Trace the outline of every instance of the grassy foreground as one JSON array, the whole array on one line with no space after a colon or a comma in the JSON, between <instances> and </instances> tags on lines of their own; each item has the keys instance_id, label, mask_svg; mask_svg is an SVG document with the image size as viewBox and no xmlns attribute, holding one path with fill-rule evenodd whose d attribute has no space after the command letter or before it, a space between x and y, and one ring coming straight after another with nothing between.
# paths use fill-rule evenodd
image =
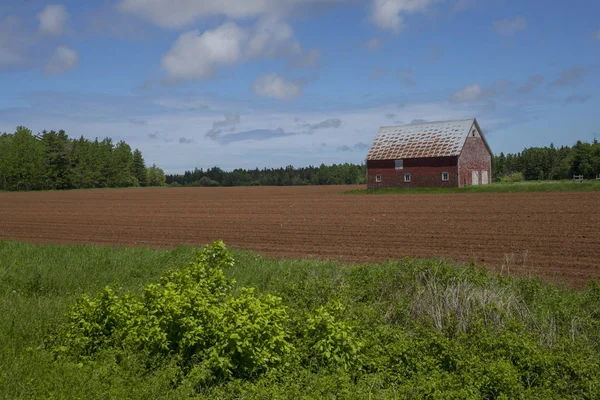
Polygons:
<instances>
[{"instance_id":1,"label":"grassy foreground","mask_svg":"<svg viewBox=\"0 0 600 400\"><path fill-rule=\"evenodd\" d=\"M355 190L343 192L346 194L408 194L451 193L503 193L526 192L543 192L600 191L600 181L587 180L580 184L562 180L563 181L529 181L506 183L495 183L487 185L469 186L461 188L393 188L375 189Z\"/></svg>"},{"instance_id":2,"label":"grassy foreground","mask_svg":"<svg viewBox=\"0 0 600 400\"><path fill-rule=\"evenodd\" d=\"M196 347L196 353L185 355L173 344L191 332L190 328L178 339L165 335L167 346L151 354L152 347L131 342L132 328L123 332L124 341L106 329L127 302L133 302L143 291L155 297L144 297L127 311L144 317L131 326L143 333L147 322L178 310L172 300L152 309L153 298L170 296L177 291L173 283L182 281L197 249L184 247L168 250L87 246L46 246L0 241L0 398L143 398L344 398L525 399L600 398L600 286L592 282L585 291L577 291L545 284L538 280L502 276L471 265L454 265L438 260L402 260L366 266L309 260L275 261L244 251L233 251L234 263L221 263L224 276L237 282L221 284L226 299L209 310L226 310L216 318L234 321L221 349ZM69 310L90 310L89 304L102 304L103 295L96 297L108 284L121 297L106 308L113 314L92 315L102 326L96 333L93 352L59 355L65 349L91 345L81 341L82 324L69 328ZM262 350L263 368L257 368L255 348L240 350L239 335ZM214 371L227 371L227 364L244 367L248 374L219 374ZM209 275L211 282L204 290L212 291L221 268L214 267ZM153 286L170 268L182 273ZM204 363L219 350L221 366ZM160 328L178 335L186 324ZM86 292L93 302L75 301ZM162 331L156 331L143 343L151 343ZM168 321L188 321L185 314ZM203 332L208 325L191 327ZM250 294L240 287L256 288ZM193 284L186 293L195 293Z\"/></svg>"}]
</instances>

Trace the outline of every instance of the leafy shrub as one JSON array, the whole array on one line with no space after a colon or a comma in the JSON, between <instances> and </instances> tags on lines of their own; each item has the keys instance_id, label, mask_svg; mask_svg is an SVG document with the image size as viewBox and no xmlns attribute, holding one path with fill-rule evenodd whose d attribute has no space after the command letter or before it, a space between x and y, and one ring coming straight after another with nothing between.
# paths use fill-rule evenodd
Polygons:
<instances>
[{"instance_id":1,"label":"leafy shrub","mask_svg":"<svg viewBox=\"0 0 600 400\"><path fill-rule=\"evenodd\" d=\"M147 284L140 296L130 293L119 295L110 287L106 287L93 299L85 295L79 298L69 314L68 322L53 341L53 351L57 357L66 356L93 360L93 356L103 349L119 349L124 351L145 354L151 358L177 356L183 369L189 370L196 366L205 372L206 380L212 377L224 379L250 377L262 373L283 363L286 357L293 349L286 335L287 314L278 297L268 295L258 298L252 289L241 289L238 295L232 290L234 282L225 278L223 269L233 265L233 258L222 242L218 241L203 249L189 266L179 271L172 271L163 276L158 284Z\"/></svg>"},{"instance_id":2,"label":"leafy shrub","mask_svg":"<svg viewBox=\"0 0 600 400\"><path fill-rule=\"evenodd\" d=\"M213 180L207 176L203 176L200 180L199 182L201 186L210 187L214 187L219 186L219 182L214 180Z\"/></svg>"},{"instance_id":3,"label":"leafy shrub","mask_svg":"<svg viewBox=\"0 0 600 400\"><path fill-rule=\"evenodd\" d=\"M501 181L505 183L510 183L521 182L523 179L523 174L520 172L513 172L504 176Z\"/></svg>"},{"instance_id":4,"label":"leafy shrub","mask_svg":"<svg viewBox=\"0 0 600 400\"><path fill-rule=\"evenodd\" d=\"M327 307L321 306L306 319L302 335L302 354L307 363L311 363L316 366L329 365L334 365L349 369L355 366L358 359L360 344L354 336L350 327L347 323L336 318L343 310L343 306L338 302L334 302Z\"/></svg>"}]
</instances>

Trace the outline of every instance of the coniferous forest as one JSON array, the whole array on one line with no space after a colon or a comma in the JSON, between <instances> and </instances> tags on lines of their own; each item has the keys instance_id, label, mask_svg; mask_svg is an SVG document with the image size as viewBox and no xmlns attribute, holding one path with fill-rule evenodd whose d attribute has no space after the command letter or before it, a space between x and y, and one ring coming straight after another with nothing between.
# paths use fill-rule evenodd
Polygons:
<instances>
[{"instance_id":1,"label":"coniferous forest","mask_svg":"<svg viewBox=\"0 0 600 400\"><path fill-rule=\"evenodd\" d=\"M31 190L53 190L95 188L110 188L144 186L160 186L165 184L164 172L155 165L147 168L141 152L137 149L133 151L124 140L114 144L111 138L90 140L83 137L77 139L71 138L62 130L43 131L35 136L28 128L19 126L13 134L0 134L0 190L12 191Z\"/></svg>"},{"instance_id":2,"label":"coniferous forest","mask_svg":"<svg viewBox=\"0 0 600 400\"><path fill-rule=\"evenodd\" d=\"M566 146L556 147L552 144L548 147L537 147L525 148L522 152L514 154L507 154L501 153L493 158L493 176L498 180L513 173L521 173L524 180L551 180L572 179L574 175L583 175L585 179L593 179L600 175L600 143L596 139L591 143L578 141L572 147Z\"/></svg>"}]
</instances>

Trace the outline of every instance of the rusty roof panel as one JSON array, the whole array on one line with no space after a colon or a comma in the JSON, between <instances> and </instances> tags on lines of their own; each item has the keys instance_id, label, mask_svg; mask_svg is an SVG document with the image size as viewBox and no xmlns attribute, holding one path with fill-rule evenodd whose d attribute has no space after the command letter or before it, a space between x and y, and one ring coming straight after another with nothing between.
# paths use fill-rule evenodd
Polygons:
<instances>
[{"instance_id":1,"label":"rusty roof panel","mask_svg":"<svg viewBox=\"0 0 600 400\"><path fill-rule=\"evenodd\" d=\"M474 122L474 119L443 121L397 126L381 127L379 132L373 143L367 156L367 160L380 160L458 156Z\"/></svg>"}]
</instances>

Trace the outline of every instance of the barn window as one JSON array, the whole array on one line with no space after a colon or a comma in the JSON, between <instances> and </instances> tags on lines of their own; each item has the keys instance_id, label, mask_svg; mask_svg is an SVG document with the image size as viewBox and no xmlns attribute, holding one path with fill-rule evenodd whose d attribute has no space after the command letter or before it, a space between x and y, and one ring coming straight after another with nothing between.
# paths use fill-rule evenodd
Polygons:
<instances>
[{"instance_id":1,"label":"barn window","mask_svg":"<svg viewBox=\"0 0 600 400\"><path fill-rule=\"evenodd\" d=\"M476 135L476 130L473 130L472 132L472 136L475 137Z\"/></svg>"},{"instance_id":2,"label":"barn window","mask_svg":"<svg viewBox=\"0 0 600 400\"><path fill-rule=\"evenodd\" d=\"M409 173L405 173L404 176L404 182L408 182L407 183L411 182L411 174Z\"/></svg>"},{"instance_id":3,"label":"barn window","mask_svg":"<svg viewBox=\"0 0 600 400\"><path fill-rule=\"evenodd\" d=\"M379 183L380 182L382 181L382 178L380 174L377 174L375 177L375 181Z\"/></svg>"},{"instance_id":4,"label":"barn window","mask_svg":"<svg viewBox=\"0 0 600 400\"><path fill-rule=\"evenodd\" d=\"M395 169L398 170L402 170L403 168L403 161L402 159L400 160L395 160Z\"/></svg>"},{"instance_id":5,"label":"barn window","mask_svg":"<svg viewBox=\"0 0 600 400\"><path fill-rule=\"evenodd\" d=\"M449 181L449 173L447 172L442 172L442 181Z\"/></svg>"}]
</instances>

